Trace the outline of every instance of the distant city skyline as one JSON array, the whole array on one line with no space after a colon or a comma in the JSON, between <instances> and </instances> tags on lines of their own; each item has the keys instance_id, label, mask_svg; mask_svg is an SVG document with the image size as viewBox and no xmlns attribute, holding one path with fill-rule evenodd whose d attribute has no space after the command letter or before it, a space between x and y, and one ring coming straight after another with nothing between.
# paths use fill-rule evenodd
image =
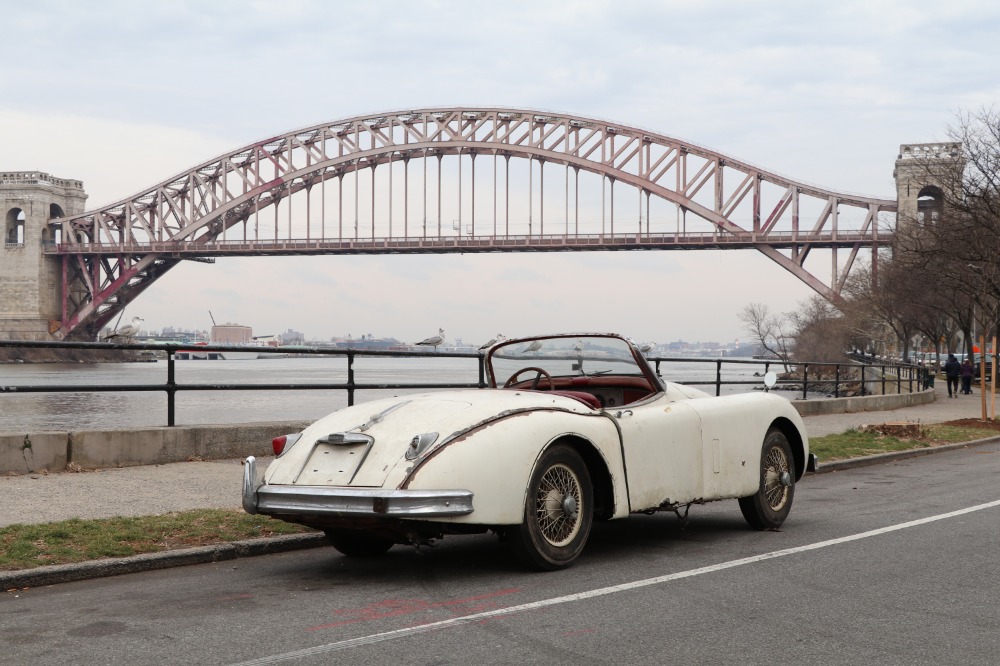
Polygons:
<instances>
[{"instance_id":1,"label":"distant city skyline","mask_svg":"<svg viewBox=\"0 0 1000 666\"><path fill-rule=\"evenodd\" d=\"M290 327L286 331L262 333L253 329L253 338L275 337L280 339L299 338L306 343L315 342L333 342L351 340L397 340L400 344L413 345L418 341L406 340L391 334L378 335L374 333L364 333L357 335L349 332L324 336L310 337ZM637 341L638 342L648 342L662 348L720 348L730 348L746 345L754 346L752 342L745 339L737 338L729 341L713 340L705 340ZM168 325L156 330L146 326L139 330L136 339L183 337L195 335L208 337L211 332L211 325L207 328ZM484 341L468 340L460 336L445 340L445 346L458 345L472 346L478 348ZM217 326L245 326L239 322L219 321ZM108 326L105 331L112 331L113 327Z\"/></svg>"},{"instance_id":2,"label":"distant city skyline","mask_svg":"<svg viewBox=\"0 0 1000 666\"><path fill-rule=\"evenodd\" d=\"M106 0L99 3L0 0L7 38L0 43L0 140L3 170L37 170L84 182L91 209L120 200L224 152L299 127L378 111L460 103L559 111L620 122L693 142L801 181L838 191L894 197L893 164L901 144L945 140L959 110L995 104L1000 5L982 0L946 4L917 0L853 0L832 4L775 0L768 2L592 1L462 6L415 0L402 11L374 11L360 3L338 5L334 22L326 2L289 0L277 11L268 3ZM411 343L444 328L449 337L475 340L564 330L621 332L638 340L742 338L746 334L736 315L749 303L765 303L773 312L790 312L815 292L757 251L221 258L214 265L183 261L128 305L125 319L140 315L151 329L172 323L209 329L208 312L262 331L283 330L291 320L310 338L353 329L393 335Z\"/></svg>"}]
</instances>

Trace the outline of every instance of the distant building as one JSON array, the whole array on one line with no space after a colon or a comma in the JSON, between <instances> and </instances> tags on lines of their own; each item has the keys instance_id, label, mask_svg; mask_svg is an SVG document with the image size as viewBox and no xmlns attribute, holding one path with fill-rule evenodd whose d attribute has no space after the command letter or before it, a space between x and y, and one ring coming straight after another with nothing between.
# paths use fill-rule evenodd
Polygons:
<instances>
[{"instance_id":1,"label":"distant building","mask_svg":"<svg viewBox=\"0 0 1000 666\"><path fill-rule=\"evenodd\" d=\"M283 333L278 336L282 344L288 345L295 344L304 344L305 338L303 333L289 329L284 333Z\"/></svg>"},{"instance_id":2,"label":"distant building","mask_svg":"<svg viewBox=\"0 0 1000 666\"><path fill-rule=\"evenodd\" d=\"M212 327L210 340L213 344L228 345L238 345L247 344L251 342L253 338L252 328L248 326L230 323L220 325L216 325Z\"/></svg>"}]
</instances>

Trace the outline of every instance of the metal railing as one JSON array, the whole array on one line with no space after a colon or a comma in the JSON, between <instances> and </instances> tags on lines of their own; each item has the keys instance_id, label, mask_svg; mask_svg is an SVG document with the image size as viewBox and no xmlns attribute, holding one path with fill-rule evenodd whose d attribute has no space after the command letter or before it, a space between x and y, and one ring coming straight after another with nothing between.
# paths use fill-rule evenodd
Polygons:
<instances>
[{"instance_id":1,"label":"metal railing","mask_svg":"<svg viewBox=\"0 0 1000 666\"><path fill-rule=\"evenodd\" d=\"M886 394L894 390L898 394L926 388L928 370L922 367L906 364L890 362L871 363L853 362L836 363L826 362L784 362L778 359L705 359L648 357L660 376L660 362L687 363L703 363L710 362L715 364L715 380L707 382L677 382L684 384L700 386L715 385L715 395L720 396L722 385L761 385L759 380L722 380L722 364L765 365L764 374L771 370L771 366L780 366L784 375L778 377L776 386L795 391L800 390L802 400L809 399L809 392L821 392L840 399L843 386L859 385L860 396L876 394L868 389L869 383L881 386L878 394ZM832 376L828 377L824 369L832 369ZM815 373L810 381L810 369Z\"/></svg>"},{"instance_id":2,"label":"metal railing","mask_svg":"<svg viewBox=\"0 0 1000 666\"><path fill-rule=\"evenodd\" d=\"M0 340L0 349L88 350L92 352L114 352L118 355L157 352L165 355L167 366L166 381L162 383L138 384L114 384L0 385L0 394L52 393L152 392L161 391L167 395L167 426L176 426L176 394L182 391L346 390L348 406L354 404L356 391L364 390L486 388L485 354L478 352L448 352L328 348L297 346L292 349L285 347L135 343L121 344L90 342L52 342ZM762 379L723 379L723 365L764 365L764 373L779 365L784 375L777 380L777 387L801 393L801 399L808 399L810 391L839 398L845 386L860 384L860 395L870 395L869 385L881 385L881 392L912 392L926 386L922 367L893 363L865 364L857 363L784 363L777 360L646 357L660 376L662 363L698 363L714 365L714 377L675 383L694 386L714 386L716 396L721 395L722 386L762 386ZM245 352L249 349L262 354L306 356L345 357L347 364L347 382L321 383L249 383L231 384L209 383L184 384L176 381L175 366L178 354L199 354ZM447 382L369 383L356 381L354 364L358 357L468 358L477 360L478 383Z\"/></svg>"}]
</instances>

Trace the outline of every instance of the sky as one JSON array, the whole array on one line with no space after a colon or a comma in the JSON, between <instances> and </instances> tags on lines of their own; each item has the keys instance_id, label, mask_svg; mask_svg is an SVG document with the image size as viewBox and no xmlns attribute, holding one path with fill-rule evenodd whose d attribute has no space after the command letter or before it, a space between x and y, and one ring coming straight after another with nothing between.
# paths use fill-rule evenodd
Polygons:
<instances>
[{"instance_id":1,"label":"sky","mask_svg":"<svg viewBox=\"0 0 1000 666\"><path fill-rule=\"evenodd\" d=\"M83 3L67 0L0 0L5 39L0 40L0 170L36 170L83 181L90 209L114 202L230 150L301 127L382 111L439 106L497 106L545 110L610 120L695 143L791 178L832 190L894 198L893 166L901 144L946 140L959 112L993 106L1000 97L1000 4L991 1L849 0L833 3L790 1L604 1L469 3L421 1L393 2L113 0ZM643 341L729 341L749 337L737 315L748 303L763 303L775 312L792 312L815 292L755 250L682 252L227 258L212 264L181 262L128 306L126 317L143 316L145 328L210 328L211 319L246 324L261 336L294 329L315 340L370 334L414 342L445 328L447 339L478 343L500 332L510 336L559 331L616 331Z\"/></svg>"}]
</instances>

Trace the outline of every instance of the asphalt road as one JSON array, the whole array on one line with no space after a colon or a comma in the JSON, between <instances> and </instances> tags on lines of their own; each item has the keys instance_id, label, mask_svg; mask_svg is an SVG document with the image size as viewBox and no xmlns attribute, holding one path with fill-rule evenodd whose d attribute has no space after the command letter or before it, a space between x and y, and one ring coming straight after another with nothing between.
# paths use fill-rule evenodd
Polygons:
<instances>
[{"instance_id":1,"label":"asphalt road","mask_svg":"<svg viewBox=\"0 0 1000 666\"><path fill-rule=\"evenodd\" d=\"M544 574L522 572L503 555L492 536L448 538L430 550L396 546L383 558L351 561L326 548L8 592L0 596L0 641L4 664L233 664L238 663L473 664L997 664L1000 653L1000 444L990 444L897 462L807 477L798 487L791 516L781 531L748 531L734 500L693 508L685 529L673 515L642 516L596 526L583 557L568 571Z\"/></svg>"}]
</instances>

